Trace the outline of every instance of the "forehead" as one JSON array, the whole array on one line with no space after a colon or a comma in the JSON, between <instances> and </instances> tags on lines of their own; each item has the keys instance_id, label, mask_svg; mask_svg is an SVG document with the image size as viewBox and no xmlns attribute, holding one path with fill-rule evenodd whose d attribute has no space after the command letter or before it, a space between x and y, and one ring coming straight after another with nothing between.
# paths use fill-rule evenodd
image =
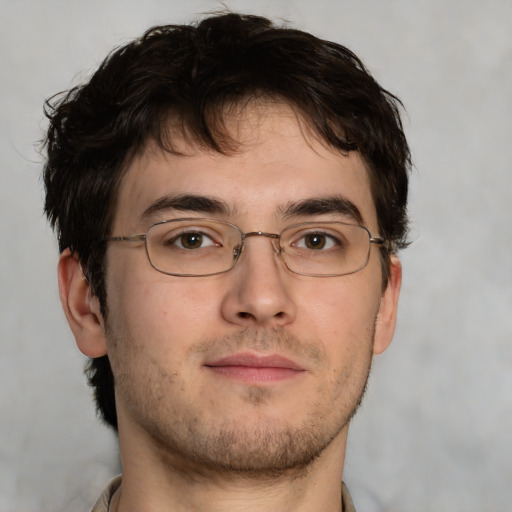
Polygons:
<instances>
[{"instance_id":1,"label":"forehead","mask_svg":"<svg viewBox=\"0 0 512 512\"><path fill-rule=\"evenodd\" d=\"M376 225L375 209L371 195L368 173L362 158L357 152L342 154L319 140L295 110L285 104L252 104L236 112L230 112L224 117L226 131L236 143L235 151L225 154L203 148L185 138L172 127L169 131L175 152L166 151L152 141L134 158L121 182L113 229L146 229L151 221L164 220L166 213L165 209L152 208L156 203L165 204L165 199L190 195L218 199L225 207L221 213L231 221L260 223L257 229L262 229L283 214L287 205L308 199L340 197L354 204L361 214L361 222L371 228ZM152 218L146 213L152 209Z\"/></svg>"}]
</instances>

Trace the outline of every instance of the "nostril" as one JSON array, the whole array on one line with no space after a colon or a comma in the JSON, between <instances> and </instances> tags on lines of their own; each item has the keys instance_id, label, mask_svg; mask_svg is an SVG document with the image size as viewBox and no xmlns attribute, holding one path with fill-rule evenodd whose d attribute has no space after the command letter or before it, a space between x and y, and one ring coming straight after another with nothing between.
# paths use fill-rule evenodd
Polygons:
<instances>
[{"instance_id":1,"label":"nostril","mask_svg":"<svg viewBox=\"0 0 512 512\"><path fill-rule=\"evenodd\" d=\"M248 312L247 312L242 311L237 313L238 318L244 320L257 320L257 318L255 315ZM281 311L271 316L273 317L272 318L278 319L282 319L286 317L286 313Z\"/></svg>"}]
</instances>

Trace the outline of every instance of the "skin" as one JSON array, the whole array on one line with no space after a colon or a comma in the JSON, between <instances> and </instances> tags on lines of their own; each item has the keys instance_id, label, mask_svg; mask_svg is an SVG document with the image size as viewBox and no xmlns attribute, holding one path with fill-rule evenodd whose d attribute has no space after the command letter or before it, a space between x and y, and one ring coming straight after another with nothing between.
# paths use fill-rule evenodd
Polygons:
<instances>
[{"instance_id":1,"label":"skin","mask_svg":"<svg viewBox=\"0 0 512 512\"><path fill-rule=\"evenodd\" d=\"M186 278L163 275L151 267L141 243L110 243L107 253L108 320L102 318L98 304L80 270L77 256L64 251L58 268L62 304L81 351L90 357L109 354L116 380L116 397L124 481L111 506L123 512L167 510L170 503L175 511L265 510L270 511L341 511L340 486L349 421L362 397L373 355L387 349L394 331L401 276L400 261L392 257L390 278L384 293L378 248L372 245L369 263L364 269L352 275L324 278L300 276L287 271L267 237L250 238L237 265L230 272L216 276ZM180 143L186 157L166 153L151 143L131 164L121 184L112 235L143 234L151 224L177 214L169 208L142 215L158 199L183 195L212 196L226 205L228 211L208 213L188 210L178 212L180 216L206 216L229 221L244 230L278 233L289 224L317 219L355 222L345 214L284 216L283 211L292 202L337 196L348 200L358 208L364 224L374 236L380 236L366 166L358 153L342 155L309 136L292 109L285 105L252 105L228 119L228 128L241 144L237 152L228 156ZM240 353L254 357L276 355L292 361L300 370L278 379L272 369L265 379L213 370L211 363Z\"/></svg>"}]
</instances>

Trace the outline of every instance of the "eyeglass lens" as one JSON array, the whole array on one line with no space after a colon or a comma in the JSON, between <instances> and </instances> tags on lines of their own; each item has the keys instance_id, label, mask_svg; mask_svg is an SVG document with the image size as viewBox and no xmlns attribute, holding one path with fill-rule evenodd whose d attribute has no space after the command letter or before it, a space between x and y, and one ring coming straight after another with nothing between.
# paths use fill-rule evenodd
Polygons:
<instances>
[{"instance_id":1,"label":"eyeglass lens","mask_svg":"<svg viewBox=\"0 0 512 512\"><path fill-rule=\"evenodd\" d=\"M222 273L231 269L236 264L243 246L251 242L245 240L242 231L234 225L222 221L207 219L178 219L155 224L147 231L146 244L149 259L154 268L166 274L185 276L201 276ZM277 251L290 271L300 274L314 276L344 275L358 271L367 264L370 250L370 234L364 227L337 222L320 222L303 223L291 226L283 230L279 238L272 239Z\"/></svg>"}]
</instances>

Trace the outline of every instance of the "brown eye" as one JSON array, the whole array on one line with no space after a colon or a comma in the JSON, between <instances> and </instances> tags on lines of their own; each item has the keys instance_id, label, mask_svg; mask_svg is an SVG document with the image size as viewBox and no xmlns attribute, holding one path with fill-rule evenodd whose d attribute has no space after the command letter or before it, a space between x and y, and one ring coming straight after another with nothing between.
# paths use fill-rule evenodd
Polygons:
<instances>
[{"instance_id":1,"label":"brown eye","mask_svg":"<svg viewBox=\"0 0 512 512\"><path fill-rule=\"evenodd\" d=\"M326 235L319 233L312 233L305 236L304 239L305 246L309 249L317 250L325 248L326 243Z\"/></svg>"},{"instance_id":2,"label":"brown eye","mask_svg":"<svg viewBox=\"0 0 512 512\"><path fill-rule=\"evenodd\" d=\"M185 249L197 249L203 246L203 240L204 236L200 233L196 233L190 232L192 233L182 233L176 241L177 245Z\"/></svg>"},{"instance_id":3,"label":"brown eye","mask_svg":"<svg viewBox=\"0 0 512 512\"><path fill-rule=\"evenodd\" d=\"M297 233L294 237L296 241L291 244L295 248L313 251L323 252L337 248L341 246L340 238L333 233L329 233L321 231L310 231L308 232L303 232Z\"/></svg>"},{"instance_id":4,"label":"brown eye","mask_svg":"<svg viewBox=\"0 0 512 512\"><path fill-rule=\"evenodd\" d=\"M187 232L183 232L173 237L169 238L166 244L169 248L176 247L187 250L196 250L214 246L219 247L218 243L214 242L210 236L204 233L195 231L191 231Z\"/></svg>"}]
</instances>

